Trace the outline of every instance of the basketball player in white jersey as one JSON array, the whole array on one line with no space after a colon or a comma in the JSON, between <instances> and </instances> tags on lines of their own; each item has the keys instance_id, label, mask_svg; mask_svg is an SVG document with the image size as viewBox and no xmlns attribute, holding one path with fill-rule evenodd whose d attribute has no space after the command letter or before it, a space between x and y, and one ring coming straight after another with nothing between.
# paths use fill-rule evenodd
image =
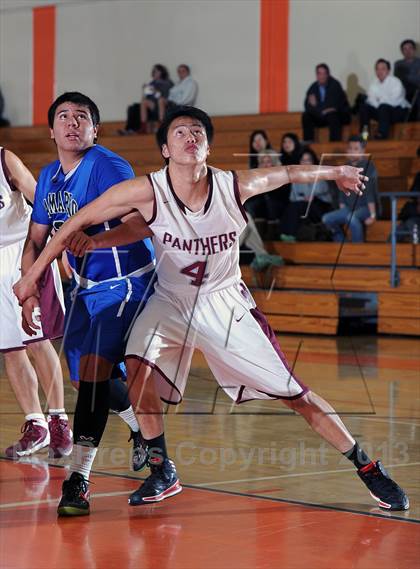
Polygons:
<instances>
[{"instance_id":1,"label":"basketball player in white jersey","mask_svg":"<svg viewBox=\"0 0 420 569\"><path fill-rule=\"evenodd\" d=\"M361 194L366 180L361 168L350 167L286 166L229 173L206 165L213 129L210 119L203 111L191 107L177 108L165 118L157 134L158 143L167 166L160 171L114 186L65 223L28 273L14 289L20 301L37 293L37 281L42 271L66 246L76 255L84 254L87 250L128 243L141 237L152 236L156 253L158 281L154 293L134 325L126 349L126 362L132 403L137 412L143 436L154 441L154 453L150 460L151 474L140 488L129 497L129 504L136 505L159 501L182 491L174 464L167 457L163 431L161 400L176 404L182 400L194 348L202 351L218 383L235 402L240 403L253 399L278 399L305 418L312 428L354 464L359 475L381 507L388 509L408 509L408 499L403 490L390 478L380 462L372 462L349 432L331 406L301 382L291 371L265 318L258 310L240 275L238 239L247 222L243 204L248 198L290 183L312 183L316 180L334 180L341 191ZM111 231L90 238L78 230L123 215L134 210L141 214ZM81 493L78 499L81 503L85 498Z\"/></svg>"},{"instance_id":2,"label":"basketball player in white jersey","mask_svg":"<svg viewBox=\"0 0 420 569\"><path fill-rule=\"evenodd\" d=\"M33 202L36 182L30 172L16 155L4 148L0 148L1 163L0 170L0 304L1 308L0 349L4 356L7 375L18 402L25 415L22 438L5 450L6 456L16 458L29 455L49 445L49 456L54 459L70 454L72 447L72 436L64 406L63 381L61 366L56 352L48 338L61 337L64 312L60 277L56 263L47 270L43 278L43 288L41 297L40 328L35 336L28 335L22 328L21 309L12 290L12 285L20 275L21 258L32 209L24 199ZM38 377L50 407L47 420L42 412L38 394ZM34 357L35 369L28 356L27 350Z\"/></svg>"}]
</instances>

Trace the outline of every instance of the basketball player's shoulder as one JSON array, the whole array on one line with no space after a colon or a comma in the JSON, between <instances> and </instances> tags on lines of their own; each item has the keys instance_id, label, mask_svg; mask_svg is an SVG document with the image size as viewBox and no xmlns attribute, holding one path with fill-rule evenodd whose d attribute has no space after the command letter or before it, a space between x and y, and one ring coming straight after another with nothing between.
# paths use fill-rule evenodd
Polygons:
<instances>
[{"instance_id":1,"label":"basketball player's shoulder","mask_svg":"<svg viewBox=\"0 0 420 569\"><path fill-rule=\"evenodd\" d=\"M232 182L234 177L234 172L229 170L224 170L211 166L207 167L211 170L212 174L217 181Z\"/></svg>"}]
</instances>

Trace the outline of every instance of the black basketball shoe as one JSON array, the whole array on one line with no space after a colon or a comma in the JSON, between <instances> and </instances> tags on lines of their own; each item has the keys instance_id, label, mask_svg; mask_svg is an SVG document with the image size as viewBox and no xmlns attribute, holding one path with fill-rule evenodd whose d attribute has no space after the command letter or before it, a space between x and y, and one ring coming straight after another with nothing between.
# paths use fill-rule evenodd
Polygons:
<instances>
[{"instance_id":1,"label":"black basketball shoe","mask_svg":"<svg viewBox=\"0 0 420 569\"><path fill-rule=\"evenodd\" d=\"M130 495L128 502L133 506L158 502L170 497L182 491L182 487L177 476L175 465L170 459L166 458L160 464L150 462L151 474L139 488L139 489Z\"/></svg>"},{"instance_id":2,"label":"black basketball shoe","mask_svg":"<svg viewBox=\"0 0 420 569\"><path fill-rule=\"evenodd\" d=\"M148 461L148 454L147 447L141 434L139 430L138 432L131 431L131 435L127 442L133 441L133 445L132 466L134 471L140 471L147 465Z\"/></svg>"},{"instance_id":3,"label":"black basketball shoe","mask_svg":"<svg viewBox=\"0 0 420 569\"><path fill-rule=\"evenodd\" d=\"M409 501L407 496L401 487L400 487L392 480L380 461L370 463L357 471L358 475L368 488L372 497L377 501L380 508L387 510L407 510L409 507Z\"/></svg>"},{"instance_id":4,"label":"black basketball shoe","mask_svg":"<svg viewBox=\"0 0 420 569\"><path fill-rule=\"evenodd\" d=\"M79 472L73 472L68 480L64 480L62 487L62 497L58 506L57 512L59 516L74 516L87 515L90 513L89 500L89 483Z\"/></svg>"}]
</instances>

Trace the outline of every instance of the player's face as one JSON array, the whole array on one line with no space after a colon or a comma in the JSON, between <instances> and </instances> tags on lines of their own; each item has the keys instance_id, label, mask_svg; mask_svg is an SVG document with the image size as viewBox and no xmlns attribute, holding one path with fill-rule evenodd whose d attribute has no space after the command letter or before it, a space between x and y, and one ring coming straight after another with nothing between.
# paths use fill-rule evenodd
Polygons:
<instances>
[{"instance_id":1,"label":"player's face","mask_svg":"<svg viewBox=\"0 0 420 569\"><path fill-rule=\"evenodd\" d=\"M383 64L382 62L377 64L375 69L377 77L381 82L385 80L385 79L389 73L389 71L388 67L384 62Z\"/></svg>"},{"instance_id":2,"label":"player's face","mask_svg":"<svg viewBox=\"0 0 420 569\"><path fill-rule=\"evenodd\" d=\"M167 142L162 148L162 154L165 158L169 158L174 162L180 164L191 165L200 164L205 162L209 153L209 147L205 128L201 122L196 119L189 117L177 117L171 124L168 131Z\"/></svg>"},{"instance_id":3,"label":"player's face","mask_svg":"<svg viewBox=\"0 0 420 569\"><path fill-rule=\"evenodd\" d=\"M70 102L65 102L57 107L54 118L53 128L50 130L51 136L55 141L59 150L80 152L93 145L97 134L97 128L93 124L91 115L88 107Z\"/></svg>"}]
</instances>

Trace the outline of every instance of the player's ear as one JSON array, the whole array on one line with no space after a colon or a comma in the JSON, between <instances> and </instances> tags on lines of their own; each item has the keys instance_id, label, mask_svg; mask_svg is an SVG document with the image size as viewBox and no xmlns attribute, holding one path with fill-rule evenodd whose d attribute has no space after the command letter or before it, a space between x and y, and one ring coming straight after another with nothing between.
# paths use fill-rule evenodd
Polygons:
<instances>
[{"instance_id":1,"label":"player's ear","mask_svg":"<svg viewBox=\"0 0 420 569\"><path fill-rule=\"evenodd\" d=\"M97 125L93 127L94 139L95 143L96 142L98 135L98 129L99 129L98 125Z\"/></svg>"},{"instance_id":2,"label":"player's ear","mask_svg":"<svg viewBox=\"0 0 420 569\"><path fill-rule=\"evenodd\" d=\"M169 158L170 156L168 148L166 144L163 144L161 148L161 152L163 157L165 158Z\"/></svg>"},{"instance_id":3,"label":"player's ear","mask_svg":"<svg viewBox=\"0 0 420 569\"><path fill-rule=\"evenodd\" d=\"M50 129L50 138L52 139L56 138L54 136L53 129L50 128L49 131Z\"/></svg>"}]
</instances>

